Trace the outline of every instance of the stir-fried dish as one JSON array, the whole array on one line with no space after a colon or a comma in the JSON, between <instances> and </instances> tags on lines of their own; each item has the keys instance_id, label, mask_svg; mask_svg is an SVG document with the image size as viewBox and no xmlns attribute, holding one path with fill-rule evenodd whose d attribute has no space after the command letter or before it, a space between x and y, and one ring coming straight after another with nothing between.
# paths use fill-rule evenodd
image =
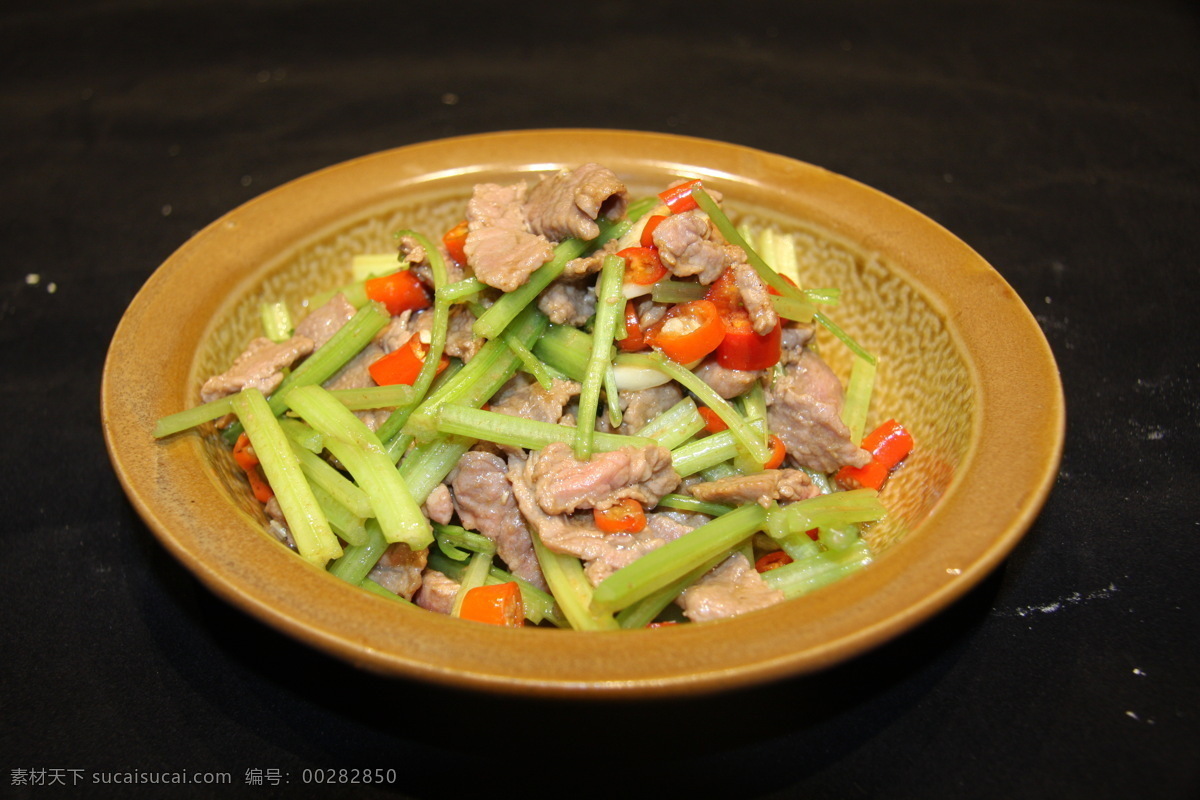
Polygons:
<instances>
[{"instance_id":1,"label":"stir-fried dish","mask_svg":"<svg viewBox=\"0 0 1200 800\"><path fill-rule=\"evenodd\" d=\"M736 228L721 208L722 197L698 180L676 181L657 196L634 200L613 170L590 163L527 183L476 185L460 223L433 240L417 230L397 232L398 252L355 259L356 281L324 297L311 298L295 316L283 302L263 304L263 330L227 370L202 384L202 406L159 420L157 437L215 422L277 537L307 561L367 590L435 612L501 625L533 624L591 630L706 621L760 609L813 590L865 566L872 556L859 528L885 515L877 491L913 446L908 432L893 420L865 433L876 361L824 313L841 300L835 288L801 288L793 240L779 233ZM813 332L820 325L854 356L846 387L818 353Z\"/></svg>"}]
</instances>

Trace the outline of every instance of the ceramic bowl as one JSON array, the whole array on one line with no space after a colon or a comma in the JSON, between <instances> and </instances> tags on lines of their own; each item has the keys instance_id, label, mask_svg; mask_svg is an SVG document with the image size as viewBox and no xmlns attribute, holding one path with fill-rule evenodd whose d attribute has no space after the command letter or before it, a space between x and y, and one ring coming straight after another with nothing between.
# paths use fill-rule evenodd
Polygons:
<instances>
[{"instance_id":1,"label":"ceramic bowl","mask_svg":"<svg viewBox=\"0 0 1200 800\"><path fill-rule=\"evenodd\" d=\"M1028 309L1002 277L968 246L927 217L876 190L813 165L737 145L670 135L602 130L548 130L487 134L407 146L342 163L288 183L235 209L192 237L152 275L125 313L110 347L103 380L101 416L112 461L131 502L163 545L217 594L246 612L304 642L374 672L483 690L558 696L671 695L717 691L822 669L891 639L947 606L991 572L1020 540L1042 505L1057 473L1064 432L1063 394L1053 355ZM353 254L391 250L393 230L410 227L437 236L460 217L475 182L535 180L539 173L589 161L604 163L624 178L634 195L658 191L673 177L699 177L721 193L734 220L794 234L807 285L841 287L843 303L828 313L880 359L870 424L892 416L906 423L917 448L881 493L890 515L868 533L878 556L868 568L824 590L731 620L650 630L586 633L537 628L503 629L458 620L396 603L349 586L291 553L265 532L261 513L214 435L190 432L157 442L150 433L157 418L196 404L204 377L223 370L254 333L261 301L284 298L296 309L304 296L345 283ZM850 366L846 348L827 338L821 351L844 379Z\"/></svg>"}]
</instances>

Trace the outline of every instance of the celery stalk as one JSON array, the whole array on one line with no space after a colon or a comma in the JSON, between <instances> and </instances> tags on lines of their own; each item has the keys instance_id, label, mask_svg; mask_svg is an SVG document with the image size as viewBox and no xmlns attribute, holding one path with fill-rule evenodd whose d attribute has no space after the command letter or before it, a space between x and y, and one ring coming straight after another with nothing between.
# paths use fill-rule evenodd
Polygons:
<instances>
[{"instance_id":1,"label":"celery stalk","mask_svg":"<svg viewBox=\"0 0 1200 800\"><path fill-rule=\"evenodd\" d=\"M348 469L367 496L385 537L389 542L404 541L415 551L432 543L433 535L428 521L379 440L361 421L319 386L309 385L293 389L287 396L288 405L316 429L326 436L326 447Z\"/></svg>"},{"instance_id":2,"label":"celery stalk","mask_svg":"<svg viewBox=\"0 0 1200 800\"><path fill-rule=\"evenodd\" d=\"M738 454L737 442L731 430L726 430L675 448L672 452L672 466L682 478L716 466L733 458Z\"/></svg>"},{"instance_id":3,"label":"celery stalk","mask_svg":"<svg viewBox=\"0 0 1200 800\"><path fill-rule=\"evenodd\" d=\"M592 601L594 608L609 611L619 611L682 578L711 559L739 544L763 526L766 518L766 511L758 504L749 504L723 515L648 553L604 579L595 589Z\"/></svg>"},{"instance_id":4,"label":"celery stalk","mask_svg":"<svg viewBox=\"0 0 1200 800\"><path fill-rule=\"evenodd\" d=\"M456 405L446 405L439 411L438 430L446 434L453 434L533 450L538 450L554 442L572 443L575 439L575 428ZM655 444L655 440L644 437L596 432L594 436L594 449L603 452L615 450L625 446L647 446Z\"/></svg>"},{"instance_id":5,"label":"celery stalk","mask_svg":"<svg viewBox=\"0 0 1200 800\"><path fill-rule=\"evenodd\" d=\"M163 438L220 418L232 413L232 395L165 416L157 420L152 435L156 438Z\"/></svg>"},{"instance_id":6,"label":"celery stalk","mask_svg":"<svg viewBox=\"0 0 1200 800\"><path fill-rule=\"evenodd\" d=\"M624 308L623 296L621 292L625 269L625 260L618 256L607 256L604 260L597 288L597 310L591 350L579 398L574 447L575 458L581 461L588 461L592 454L595 423L600 391L606 372L611 366L611 355L614 331Z\"/></svg>"},{"instance_id":7,"label":"celery stalk","mask_svg":"<svg viewBox=\"0 0 1200 800\"><path fill-rule=\"evenodd\" d=\"M234 396L233 407L259 460L265 475L275 494L301 556L320 567L343 552L304 475L290 443L261 393L258 389L250 388Z\"/></svg>"},{"instance_id":8,"label":"celery stalk","mask_svg":"<svg viewBox=\"0 0 1200 800\"><path fill-rule=\"evenodd\" d=\"M328 571L336 577L354 585L360 585L370 572L389 545L382 532L376 519L372 518L365 521L366 542L361 545L352 545L346 548L344 554L330 565Z\"/></svg>"},{"instance_id":9,"label":"celery stalk","mask_svg":"<svg viewBox=\"0 0 1200 800\"><path fill-rule=\"evenodd\" d=\"M553 552L547 548L536 531L531 528L530 535L541 569L562 613L574 630L614 630L620 626L610 613L592 610L593 591L585 576L579 559L573 556Z\"/></svg>"},{"instance_id":10,"label":"celery stalk","mask_svg":"<svg viewBox=\"0 0 1200 800\"><path fill-rule=\"evenodd\" d=\"M842 412L842 420L847 426L850 432L850 442L860 442L863 436L876 374L876 363L856 356L847 385Z\"/></svg>"},{"instance_id":11,"label":"celery stalk","mask_svg":"<svg viewBox=\"0 0 1200 800\"><path fill-rule=\"evenodd\" d=\"M655 439L660 445L669 449L676 449L705 427L704 419L699 414L694 400L690 397L685 397L669 409L646 423L635 435Z\"/></svg>"},{"instance_id":12,"label":"celery stalk","mask_svg":"<svg viewBox=\"0 0 1200 800\"><path fill-rule=\"evenodd\" d=\"M649 624L685 589L727 558L730 551L726 550L709 559L679 579L674 581L663 588L626 607L616 614L616 618L621 627L627 629L644 627Z\"/></svg>"},{"instance_id":13,"label":"celery stalk","mask_svg":"<svg viewBox=\"0 0 1200 800\"><path fill-rule=\"evenodd\" d=\"M763 580L771 586L782 591L787 599L792 599L832 583L856 571L872 561L872 556L865 542L861 541L843 551L826 551L762 573Z\"/></svg>"}]
</instances>

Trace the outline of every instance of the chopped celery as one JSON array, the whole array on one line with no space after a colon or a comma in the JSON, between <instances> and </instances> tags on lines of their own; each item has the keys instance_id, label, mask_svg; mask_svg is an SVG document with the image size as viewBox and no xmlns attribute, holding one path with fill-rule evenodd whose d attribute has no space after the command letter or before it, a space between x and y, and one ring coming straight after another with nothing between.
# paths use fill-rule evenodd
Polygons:
<instances>
[{"instance_id":1,"label":"chopped celery","mask_svg":"<svg viewBox=\"0 0 1200 800\"><path fill-rule=\"evenodd\" d=\"M359 583L360 587L369 592L388 599L402 603L412 605L411 601L393 592L369 578L365 578Z\"/></svg>"},{"instance_id":2,"label":"chopped celery","mask_svg":"<svg viewBox=\"0 0 1200 800\"><path fill-rule=\"evenodd\" d=\"M408 486L416 502L423 503L436 486L443 480L474 443L474 439L450 435L438 436L426 443L415 447L407 453L397 469Z\"/></svg>"},{"instance_id":3,"label":"chopped celery","mask_svg":"<svg viewBox=\"0 0 1200 800\"><path fill-rule=\"evenodd\" d=\"M863 436L876 374L876 363L856 356L847 386L842 411L842 420L849 429L851 442L860 442Z\"/></svg>"},{"instance_id":4,"label":"chopped celery","mask_svg":"<svg viewBox=\"0 0 1200 800\"><path fill-rule=\"evenodd\" d=\"M339 389L330 391L332 396L352 411L393 408L413 402L417 395L417 389L410 385L399 384L384 386L374 386L352 389Z\"/></svg>"},{"instance_id":5,"label":"chopped celery","mask_svg":"<svg viewBox=\"0 0 1200 800\"><path fill-rule=\"evenodd\" d=\"M660 497L658 504L658 508L669 508L694 513L700 513L715 517L720 516L734 510L734 506L706 501L687 495L671 493Z\"/></svg>"},{"instance_id":6,"label":"chopped celery","mask_svg":"<svg viewBox=\"0 0 1200 800\"><path fill-rule=\"evenodd\" d=\"M319 504L306 479L289 441L259 390L252 388L237 394L232 401L234 412L238 416L278 501L301 556L319 566L342 555L342 551Z\"/></svg>"},{"instance_id":7,"label":"chopped celery","mask_svg":"<svg viewBox=\"0 0 1200 800\"><path fill-rule=\"evenodd\" d=\"M611 355L614 331L624 309L621 291L626 264L624 258L610 254L605 258L597 287L597 303L596 320L589 360L585 372L578 404L577 421L574 444L575 457L581 461L588 461L592 454L595 423L600 391L607 370L611 369Z\"/></svg>"},{"instance_id":8,"label":"chopped celery","mask_svg":"<svg viewBox=\"0 0 1200 800\"><path fill-rule=\"evenodd\" d=\"M666 280L661 280L653 285L651 296L655 303L683 303L703 299L708 291L708 287L694 282Z\"/></svg>"},{"instance_id":9,"label":"chopped celery","mask_svg":"<svg viewBox=\"0 0 1200 800\"><path fill-rule=\"evenodd\" d=\"M453 434L533 450L538 450L554 442L572 443L575 439L576 428L452 404L441 408L438 420L438 431L447 434ZM646 446L655 444L654 440L644 437L594 432L594 450L602 452L612 451L625 446Z\"/></svg>"},{"instance_id":10,"label":"chopped celery","mask_svg":"<svg viewBox=\"0 0 1200 800\"><path fill-rule=\"evenodd\" d=\"M785 536L800 534L814 528L836 527L879 520L886 514L886 509L878 499L877 492L871 489L858 489L821 495L816 497L791 503L770 512L773 517L768 527L773 536L776 531L782 531Z\"/></svg>"},{"instance_id":11,"label":"chopped celery","mask_svg":"<svg viewBox=\"0 0 1200 800\"><path fill-rule=\"evenodd\" d=\"M485 582L488 585L512 582L517 583L521 591L526 619L536 625L546 620L557 627L570 627L558 608L553 596L523 579L493 565ZM466 568L465 564L448 559L440 552L430 551L428 566L441 572L459 583Z\"/></svg>"},{"instance_id":12,"label":"chopped celery","mask_svg":"<svg viewBox=\"0 0 1200 800\"><path fill-rule=\"evenodd\" d=\"M352 280L356 282L363 282L370 278L398 272L399 258L397 251L388 253L372 253L355 255L351 259Z\"/></svg>"},{"instance_id":13,"label":"chopped celery","mask_svg":"<svg viewBox=\"0 0 1200 800\"><path fill-rule=\"evenodd\" d=\"M460 616L461 607L467 593L473 589L483 586L487 579L492 562L492 553L476 552L471 557L460 581L460 585L452 606L451 615L456 617Z\"/></svg>"},{"instance_id":14,"label":"chopped celery","mask_svg":"<svg viewBox=\"0 0 1200 800\"><path fill-rule=\"evenodd\" d=\"M496 543L485 536L456 525L433 523L435 537L440 549L447 553L448 547L451 551L446 554L460 561L465 559L456 556L453 551L462 552L460 548L476 553L485 553L493 556L496 551Z\"/></svg>"},{"instance_id":15,"label":"chopped celery","mask_svg":"<svg viewBox=\"0 0 1200 800\"><path fill-rule=\"evenodd\" d=\"M780 317L797 322L808 323L812 321L816 313L816 309L812 302L791 297L786 297L779 295L775 295L770 298L773 308Z\"/></svg>"},{"instance_id":16,"label":"chopped celery","mask_svg":"<svg viewBox=\"0 0 1200 800\"><path fill-rule=\"evenodd\" d=\"M758 504L750 504L725 514L646 554L607 577L595 588L592 601L595 609L618 611L665 587L751 536L763 526L767 512Z\"/></svg>"},{"instance_id":17,"label":"chopped celery","mask_svg":"<svg viewBox=\"0 0 1200 800\"><path fill-rule=\"evenodd\" d=\"M356 516L364 518L375 516L366 493L325 460L305 448L293 439L291 443L302 470L312 485L319 487Z\"/></svg>"},{"instance_id":18,"label":"chopped celery","mask_svg":"<svg viewBox=\"0 0 1200 800\"><path fill-rule=\"evenodd\" d=\"M331 527L343 540L352 545L361 545L366 543L367 539L365 528L365 517L354 513L319 485L311 482L309 486Z\"/></svg>"},{"instance_id":19,"label":"chopped celery","mask_svg":"<svg viewBox=\"0 0 1200 800\"><path fill-rule=\"evenodd\" d=\"M654 353L649 355L637 354L626 354L626 363L641 364L658 370L679 383L691 392L718 415L738 442L760 465L768 460L770 453L762 435L751 427L716 391L685 367L665 358L660 354Z\"/></svg>"},{"instance_id":20,"label":"chopped celery","mask_svg":"<svg viewBox=\"0 0 1200 800\"><path fill-rule=\"evenodd\" d=\"M617 613L616 618L621 627L627 629L646 627L685 589L727 558L729 554L728 549L709 559L674 582L632 604L627 606Z\"/></svg>"},{"instance_id":21,"label":"chopped celery","mask_svg":"<svg viewBox=\"0 0 1200 800\"><path fill-rule=\"evenodd\" d=\"M333 575L353 585L360 585L390 545L384 537L377 521L372 517L365 522L366 542L361 545L352 545L346 548L343 555L330 565L328 571Z\"/></svg>"},{"instance_id":22,"label":"chopped celery","mask_svg":"<svg viewBox=\"0 0 1200 800\"><path fill-rule=\"evenodd\" d=\"M672 449L680 446L705 427L705 421L700 415L692 397L685 397L669 409L648 422L635 435L655 439L661 446Z\"/></svg>"},{"instance_id":23,"label":"chopped celery","mask_svg":"<svg viewBox=\"0 0 1200 800\"><path fill-rule=\"evenodd\" d=\"M274 342L283 342L292 336L293 330L292 318L286 303L279 301L261 303L260 312L264 336Z\"/></svg>"},{"instance_id":24,"label":"chopped celery","mask_svg":"<svg viewBox=\"0 0 1200 800\"><path fill-rule=\"evenodd\" d=\"M553 376L525 344L518 339L514 334L506 332L503 336L505 343L509 348L520 360L525 371L536 379L541 387L548 391L552 388Z\"/></svg>"},{"instance_id":25,"label":"chopped celery","mask_svg":"<svg viewBox=\"0 0 1200 800\"><path fill-rule=\"evenodd\" d=\"M232 396L228 396L201 405L165 416L157 420L152 435L156 438L163 438L220 418L232 413Z\"/></svg>"},{"instance_id":26,"label":"chopped celery","mask_svg":"<svg viewBox=\"0 0 1200 800\"><path fill-rule=\"evenodd\" d=\"M348 410L330 396L327 390L315 385L294 388L287 396L288 405L311 425L326 436L326 447L349 471L366 494L386 539L390 542L403 541L416 551L432 543L433 535L428 521L376 435Z\"/></svg>"},{"instance_id":27,"label":"chopped celery","mask_svg":"<svg viewBox=\"0 0 1200 800\"><path fill-rule=\"evenodd\" d=\"M435 290L435 298L453 304L480 293L488 289L487 285L472 276Z\"/></svg>"},{"instance_id":28,"label":"chopped celery","mask_svg":"<svg viewBox=\"0 0 1200 800\"><path fill-rule=\"evenodd\" d=\"M579 558L553 552L545 546L536 530L530 528L530 534L536 555L544 576L564 616L574 630L613 630L619 627L614 617L608 612L592 610L593 590L585 576Z\"/></svg>"},{"instance_id":29,"label":"chopped celery","mask_svg":"<svg viewBox=\"0 0 1200 800\"><path fill-rule=\"evenodd\" d=\"M725 430L679 447L672 451L672 466L681 477L686 477L695 473L714 467L735 457L738 453L737 442L731 430Z\"/></svg>"},{"instance_id":30,"label":"chopped celery","mask_svg":"<svg viewBox=\"0 0 1200 800\"><path fill-rule=\"evenodd\" d=\"M771 586L782 591L787 599L792 599L834 582L856 571L872 561L872 556L865 542L860 541L842 551L825 551L793 562L762 573L763 580Z\"/></svg>"}]
</instances>

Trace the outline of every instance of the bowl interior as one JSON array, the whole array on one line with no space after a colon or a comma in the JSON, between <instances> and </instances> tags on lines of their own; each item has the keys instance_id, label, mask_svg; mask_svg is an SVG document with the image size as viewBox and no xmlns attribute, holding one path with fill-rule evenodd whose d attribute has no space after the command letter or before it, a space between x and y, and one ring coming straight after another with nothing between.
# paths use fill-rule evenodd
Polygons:
<instances>
[{"instance_id":1,"label":"bowl interior","mask_svg":"<svg viewBox=\"0 0 1200 800\"><path fill-rule=\"evenodd\" d=\"M813 166L732 145L669 136L601 131L548 131L472 137L394 150L333 167L268 193L219 220L177 252L142 290L113 342L105 378L105 424L114 463L131 497L160 539L214 589L252 613L322 648L374 670L478 687L553 694L664 693L711 690L827 666L899 633L953 600L987 573L1015 545L1047 493L1061 449L1061 390L1046 343L1018 297L976 253L930 220L871 189ZM459 220L475 182L534 181L539 173L592 160L614 168L636 196L657 192L674 176L699 176L721 193L735 222L795 235L802 278L807 285L840 287L843 300L827 314L880 359L868 427L893 416L912 431L917 448L881 494L890 515L867 531L878 561L859 575L803 598L733 620L658 631L584 634L537 630L499 632L401 607L347 587L288 553L264 532L262 513L215 434L189 434L146 447L125 441L149 429L156 417L196 403L203 379L226 368L257 330L260 303L283 299L300 315L309 296L347 282L354 254L393 251L393 232L409 227L435 237ZM819 329L819 351L845 381L852 357L840 342ZM133 396L118 383L157 362L159 386ZM1007 460L1019 501L982 474ZM160 309L186 292L196 306L185 325ZM1030 415L1029 402L1040 402L1046 413ZM1025 436L1013 452L1013 429Z\"/></svg>"}]
</instances>

